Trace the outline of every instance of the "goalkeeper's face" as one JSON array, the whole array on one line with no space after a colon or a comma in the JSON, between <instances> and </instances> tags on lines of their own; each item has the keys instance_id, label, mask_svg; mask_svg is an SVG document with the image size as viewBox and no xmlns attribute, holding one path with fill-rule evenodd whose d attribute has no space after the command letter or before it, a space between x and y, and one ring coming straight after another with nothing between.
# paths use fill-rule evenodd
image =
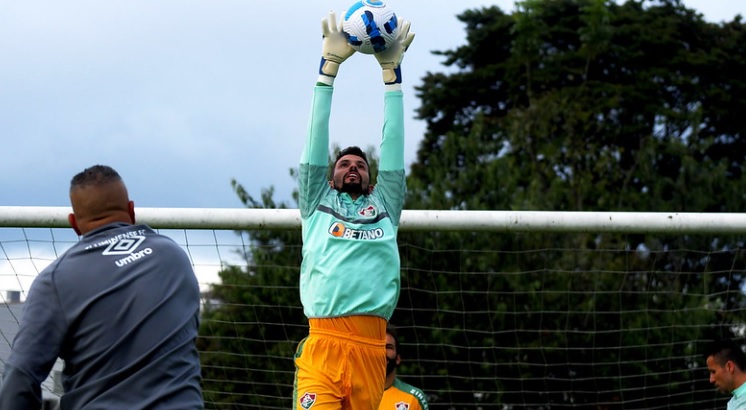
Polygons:
<instances>
[{"instance_id":1,"label":"goalkeeper's face","mask_svg":"<svg viewBox=\"0 0 746 410\"><path fill-rule=\"evenodd\" d=\"M333 170L332 187L342 192L346 192L355 198L363 194L368 194L370 189L370 178L368 164L364 159L356 155L349 154L340 158L336 163Z\"/></svg>"}]
</instances>

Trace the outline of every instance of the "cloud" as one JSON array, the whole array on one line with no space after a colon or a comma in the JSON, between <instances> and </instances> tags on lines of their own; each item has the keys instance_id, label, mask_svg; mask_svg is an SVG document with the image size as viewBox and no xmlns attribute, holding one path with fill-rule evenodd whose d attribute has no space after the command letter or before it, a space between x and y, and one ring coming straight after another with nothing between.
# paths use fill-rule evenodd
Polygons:
<instances>
[{"instance_id":1,"label":"cloud","mask_svg":"<svg viewBox=\"0 0 746 410\"><path fill-rule=\"evenodd\" d=\"M349 2L256 2L241 0L197 1L94 0L44 1L0 3L0 49L4 52L0 69L0 136L5 143L0 169L0 187L13 195L3 195L3 205L67 205L66 188L73 174L94 163L106 163L118 169L127 180L131 192L141 206L168 207L241 207L230 187L230 178L236 178L257 197L261 189L274 184L277 198L288 198L295 186L287 171L297 165L307 124L312 87L316 80L321 46L320 21L331 8L341 17ZM506 11L513 8L514 1L418 1L390 1L399 16L410 20L417 36L403 63L407 137L404 154L409 164L413 161L425 126L414 118L419 103L413 89L427 72L445 71L440 57L432 55L433 50L448 50L465 43L463 25L454 17L465 10L495 4ZM331 125L331 141L340 145L379 146L383 96L380 68L371 56L357 54L342 66L336 83ZM710 1L700 7L712 11L719 5L731 15L739 8L727 1Z\"/></svg>"}]
</instances>

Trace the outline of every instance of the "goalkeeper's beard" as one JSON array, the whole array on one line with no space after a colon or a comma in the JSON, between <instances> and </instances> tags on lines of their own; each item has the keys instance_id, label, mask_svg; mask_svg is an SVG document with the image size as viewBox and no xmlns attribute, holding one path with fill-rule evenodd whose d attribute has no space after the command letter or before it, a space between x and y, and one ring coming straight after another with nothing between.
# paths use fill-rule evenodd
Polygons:
<instances>
[{"instance_id":1,"label":"goalkeeper's beard","mask_svg":"<svg viewBox=\"0 0 746 410\"><path fill-rule=\"evenodd\" d=\"M340 192L344 192L354 196L354 194L361 195L367 195L368 193L363 188L361 183L357 182L353 183L343 183L339 190Z\"/></svg>"}]
</instances>

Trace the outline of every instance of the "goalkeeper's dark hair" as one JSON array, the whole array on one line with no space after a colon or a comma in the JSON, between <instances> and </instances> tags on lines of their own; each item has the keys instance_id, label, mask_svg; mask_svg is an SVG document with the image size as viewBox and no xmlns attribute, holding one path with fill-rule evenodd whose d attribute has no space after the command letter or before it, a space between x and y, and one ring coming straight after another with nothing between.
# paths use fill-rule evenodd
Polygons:
<instances>
[{"instance_id":1,"label":"goalkeeper's dark hair","mask_svg":"<svg viewBox=\"0 0 746 410\"><path fill-rule=\"evenodd\" d=\"M336 163L344 156L349 155L353 155L361 157L369 167L367 156L363 150L357 146L350 146L346 148L339 151L335 159L334 166L336 166Z\"/></svg>"},{"instance_id":2,"label":"goalkeeper's dark hair","mask_svg":"<svg viewBox=\"0 0 746 410\"><path fill-rule=\"evenodd\" d=\"M709 343L705 348L703 352L703 358L706 360L709 356L713 356L718 364L722 366L729 361L733 361L741 371L746 371L746 354L738 344L732 340L728 339L723 339L721 340L715 340Z\"/></svg>"},{"instance_id":3,"label":"goalkeeper's dark hair","mask_svg":"<svg viewBox=\"0 0 746 410\"><path fill-rule=\"evenodd\" d=\"M387 323L386 329L386 333L391 335L393 337L394 341L395 348L398 356L400 353L399 343L398 336L398 332L395 326L389 323Z\"/></svg>"}]
</instances>

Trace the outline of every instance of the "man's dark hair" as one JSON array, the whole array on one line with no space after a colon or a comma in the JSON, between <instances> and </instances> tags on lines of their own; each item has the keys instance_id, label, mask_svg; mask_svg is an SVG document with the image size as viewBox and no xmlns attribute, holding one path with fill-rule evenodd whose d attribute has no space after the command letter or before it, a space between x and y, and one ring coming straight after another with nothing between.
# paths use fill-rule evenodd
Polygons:
<instances>
[{"instance_id":1,"label":"man's dark hair","mask_svg":"<svg viewBox=\"0 0 746 410\"><path fill-rule=\"evenodd\" d=\"M398 356L400 353L398 335L398 334L397 330L395 326L389 323L388 323L386 327L386 333L389 334L393 337L394 341L395 348Z\"/></svg>"},{"instance_id":2,"label":"man's dark hair","mask_svg":"<svg viewBox=\"0 0 746 410\"><path fill-rule=\"evenodd\" d=\"M723 339L721 340L715 340L709 343L705 348L703 355L705 361L710 355L714 357L718 364L723 365L729 361L733 361L741 371L746 371L746 355L738 344L729 339Z\"/></svg>"},{"instance_id":3,"label":"man's dark hair","mask_svg":"<svg viewBox=\"0 0 746 410\"><path fill-rule=\"evenodd\" d=\"M111 167L104 165L94 165L75 175L72 179L70 185L70 189L87 186L104 184L112 182L121 181L120 175Z\"/></svg>"},{"instance_id":4,"label":"man's dark hair","mask_svg":"<svg viewBox=\"0 0 746 410\"><path fill-rule=\"evenodd\" d=\"M366 164L368 164L368 160L366 155L362 149L357 146L350 146L340 151L339 152L336 157L334 164L336 167L336 164L343 156L348 155L355 155L360 157L364 160Z\"/></svg>"}]
</instances>

